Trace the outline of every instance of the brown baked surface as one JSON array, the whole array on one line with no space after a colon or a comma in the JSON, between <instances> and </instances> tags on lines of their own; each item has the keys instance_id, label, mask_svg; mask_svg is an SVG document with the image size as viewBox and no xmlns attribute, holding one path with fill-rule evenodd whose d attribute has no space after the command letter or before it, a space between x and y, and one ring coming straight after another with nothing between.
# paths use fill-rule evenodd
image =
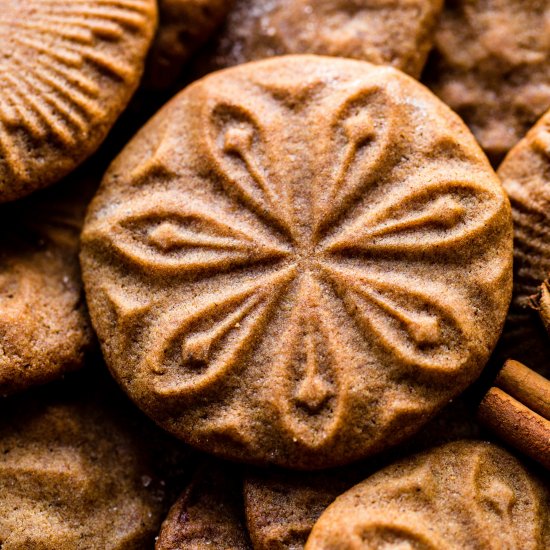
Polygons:
<instances>
[{"instance_id":1,"label":"brown baked surface","mask_svg":"<svg viewBox=\"0 0 550 550\"><path fill-rule=\"evenodd\" d=\"M526 363L528 367L535 368L545 376L550 377L550 340L536 311L530 305L530 298L537 294L541 283L550 275L550 112L548 112L510 152L497 171L510 198L514 223L514 289L512 303L503 337L502 348L505 355Z\"/></svg>"},{"instance_id":2,"label":"brown baked surface","mask_svg":"<svg viewBox=\"0 0 550 550\"><path fill-rule=\"evenodd\" d=\"M79 237L84 218L85 209L97 186L92 180L88 181L80 174L58 185L21 201L0 206L0 396L24 390L33 385L40 384L56 379L66 372L82 366L86 352L92 341L92 332L85 304L78 259Z\"/></svg>"},{"instance_id":3,"label":"brown baked surface","mask_svg":"<svg viewBox=\"0 0 550 550\"><path fill-rule=\"evenodd\" d=\"M147 87L158 89L166 88L174 83L181 74L183 68L193 55L210 37L213 32L219 27L232 4L232 0L159 0L159 27L149 55L144 80Z\"/></svg>"},{"instance_id":4,"label":"brown baked surface","mask_svg":"<svg viewBox=\"0 0 550 550\"><path fill-rule=\"evenodd\" d=\"M253 0L235 0L234 5L221 32L217 36L209 63L216 69L279 55L292 54L315 54L358 59L378 64L389 64L416 77L420 75L428 53L432 46L435 23L442 7L442 0Z\"/></svg>"},{"instance_id":5,"label":"brown baked surface","mask_svg":"<svg viewBox=\"0 0 550 550\"><path fill-rule=\"evenodd\" d=\"M379 451L409 436L479 375L501 330L511 291L512 238L509 205L500 184L475 141L459 118L416 81L393 69L350 60L310 56L291 56L239 66L210 76L184 90L144 127L110 168L90 208L83 234L82 268L91 316L111 371L133 400L163 427L200 449L239 460L311 469L346 463Z\"/></svg>"},{"instance_id":6,"label":"brown baked surface","mask_svg":"<svg viewBox=\"0 0 550 550\"><path fill-rule=\"evenodd\" d=\"M431 89L463 118L493 162L497 164L550 106L550 43L548 25L550 18L550 4L545 0L447 0L435 36L433 62L429 62L426 81Z\"/></svg>"},{"instance_id":7,"label":"brown baked surface","mask_svg":"<svg viewBox=\"0 0 550 550\"><path fill-rule=\"evenodd\" d=\"M77 390L65 387L58 392L50 387L15 398L0 400L0 545L3 550L133 550L151 548L160 524L163 511L163 499L148 452L141 441L121 419L128 416L110 405L106 405L103 392L90 399L90 384Z\"/></svg>"},{"instance_id":8,"label":"brown baked surface","mask_svg":"<svg viewBox=\"0 0 550 550\"><path fill-rule=\"evenodd\" d=\"M96 149L128 102L140 79L145 59L156 25L156 0L4 0L0 16L0 96L0 202L10 201L53 183L70 172Z\"/></svg>"},{"instance_id":9,"label":"brown baked surface","mask_svg":"<svg viewBox=\"0 0 550 550\"><path fill-rule=\"evenodd\" d=\"M252 547L248 538L244 521L240 478L234 468L205 458L201 467L192 480L190 484L172 507L162 527L154 550L211 550L215 549L234 550L251 550Z\"/></svg>"},{"instance_id":10,"label":"brown baked surface","mask_svg":"<svg viewBox=\"0 0 550 550\"><path fill-rule=\"evenodd\" d=\"M547 487L533 476L516 458L496 445L482 442L459 441L407 458L380 471L337 498L316 523L306 545L306 550L332 549L405 548L462 550L516 548L526 550L541 550L550 546L550 494Z\"/></svg>"}]
</instances>

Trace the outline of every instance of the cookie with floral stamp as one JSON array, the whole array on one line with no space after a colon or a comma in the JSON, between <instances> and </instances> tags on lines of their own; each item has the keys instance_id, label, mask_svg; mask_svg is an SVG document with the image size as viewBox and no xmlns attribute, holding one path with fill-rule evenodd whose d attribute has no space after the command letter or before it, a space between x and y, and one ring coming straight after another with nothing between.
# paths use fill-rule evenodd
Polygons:
<instances>
[{"instance_id":1,"label":"cookie with floral stamp","mask_svg":"<svg viewBox=\"0 0 550 550\"><path fill-rule=\"evenodd\" d=\"M465 125L426 89L397 70L356 61L312 56L291 56L244 65L211 75L184 90L148 123L111 166L89 210L82 238L81 262L91 316L111 371L135 402L164 428L203 450L239 460L311 469L346 463L382 450L415 432L448 401L477 377L500 333L511 292L512 237L509 204L498 180Z\"/></svg>"},{"instance_id":2,"label":"cookie with floral stamp","mask_svg":"<svg viewBox=\"0 0 550 550\"><path fill-rule=\"evenodd\" d=\"M337 498L320 517L313 529L305 547L306 550L379 548L460 549L500 548L541 550L550 544L550 493L547 486L515 457L496 445L487 442L462 440L444 445L401 460L376 473Z\"/></svg>"}]
</instances>

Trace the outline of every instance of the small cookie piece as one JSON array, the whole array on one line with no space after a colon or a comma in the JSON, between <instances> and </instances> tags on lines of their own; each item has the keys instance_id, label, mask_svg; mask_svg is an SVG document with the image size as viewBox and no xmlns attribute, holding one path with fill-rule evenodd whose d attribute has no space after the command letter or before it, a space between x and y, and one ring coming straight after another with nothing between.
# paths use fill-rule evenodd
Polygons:
<instances>
[{"instance_id":1,"label":"small cookie piece","mask_svg":"<svg viewBox=\"0 0 550 550\"><path fill-rule=\"evenodd\" d=\"M93 337L84 300L78 256L80 231L83 223L85 209L97 186L93 181L87 181L78 176L24 200L0 206L0 397L59 378L63 373L82 367L86 350L91 346Z\"/></svg>"},{"instance_id":2,"label":"small cookie piece","mask_svg":"<svg viewBox=\"0 0 550 550\"><path fill-rule=\"evenodd\" d=\"M433 60L428 63L426 78L428 86L466 122L495 166L550 106L550 3L546 0L448 0L445 5L435 37Z\"/></svg>"},{"instance_id":3,"label":"small cookie piece","mask_svg":"<svg viewBox=\"0 0 550 550\"><path fill-rule=\"evenodd\" d=\"M512 302L501 345L503 355L505 359L512 357L539 371L546 377L550 377L550 341L536 311L531 307L531 297L537 294L542 281L550 274L550 112L548 112L509 153L498 169L498 174L510 199L514 224L514 288Z\"/></svg>"},{"instance_id":4,"label":"small cookie piece","mask_svg":"<svg viewBox=\"0 0 550 550\"><path fill-rule=\"evenodd\" d=\"M173 506L163 524L154 550L180 550L184 549L203 550L220 549L243 550L251 550L244 522L240 479L229 465L224 466L207 460L196 474L188 487Z\"/></svg>"},{"instance_id":5,"label":"small cookie piece","mask_svg":"<svg viewBox=\"0 0 550 550\"><path fill-rule=\"evenodd\" d=\"M164 89L173 84L181 73L183 67L197 49L205 43L222 22L231 5L231 0L159 0L159 27L148 59L144 81L146 87L154 89Z\"/></svg>"},{"instance_id":6,"label":"small cookie piece","mask_svg":"<svg viewBox=\"0 0 550 550\"><path fill-rule=\"evenodd\" d=\"M443 0L271 0L236 0L235 5L229 15L225 26L216 42L210 63L216 68L228 67L246 62L284 54L313 54L353 58L379 64L389 64L415 77L419 77L433 43L433 33L437 17L442 7Z\"/></svg>"},{"instance_id":7,"label":"small cookie piece","mask_svg":"<svg viewBox=\"0 0 550 550\"><path fill-rule=\"evenodd\" d=\"M76 391L72 386L59 393L49 388L0 402L0 545L3 550L41 549L48 550L102 549L119 550L150 548L160 525L163 509L163 497L147 452L141 445L140 441L117 417L117 410L103 405L104 395L101 400L88 398L89 386Z\"/></svg>"},{"instance_id":8,"label":"small cookie piece","mask_svg":"<svg viewBox=\"0 0 550 550\"><path fill-rule=\"evenodd\" d=\"M352 60L313 56L288 56L234 67L194 83L163 108L138 134L111 166L88 212L82 239L82 266L90 313L112 373L138 406L170 432L202 450L237 460L309 469L340 465L377 452L411 435L479 375L501 330L511 293L512 228L508 200L488 162L460 119L419 83L395 69Z\"/></svg>"},{"instance_id":9,"label":"small cookie piece","mask_svg":"<svg viewBox=\"0 0 550 550\"><path fill-rule=\"evenodd\" d=\"M156 26L156 1L151 0L8 0L3 3L0 17L0 96L0 203L13 200L58 181L94 152L128 102L139 82L147 53Z\"/></svg>"},{"instance_id":10,"label":"small cookie piece","mask_svg":"<svg viewBox=\"0 0 550 550\"><path fill-rule=\"evenodd\" d=\"M402 460L378 472L339 497L323 514L314 527L306 545L306 550L378 548L382 547L463 550L488 549L541 550L550 547L550 493L545 485L531 474L517 459L496 445L482 442L458 441Z\"/></svg>"}]
</instances>

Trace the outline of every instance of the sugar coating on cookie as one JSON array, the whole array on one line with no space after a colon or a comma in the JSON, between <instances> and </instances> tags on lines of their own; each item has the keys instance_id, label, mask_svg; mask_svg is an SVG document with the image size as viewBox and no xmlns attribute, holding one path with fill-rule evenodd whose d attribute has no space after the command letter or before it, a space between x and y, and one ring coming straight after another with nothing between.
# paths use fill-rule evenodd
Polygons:
<instances>
[{"instance_id":1,"label":"sugar coating on cookie","mask_svg":"<svg viewBox=\"0 0 550 550\"><path fill-rule=\"evenodd\" d=\"M550 4L545 0L452 0L446 2L435 36L433 63L429 63L426 78L429 87L446 103L463 118L493 162L497 164L550 106Z\"/></svg>"},{"instance_id":2,"label":"sugar coating on cookie","mask_svg":"<svg viewBox=\"0 0 550 550\"><path fill-rule=\"evenodd\" d=\"M458 550L484 548L521 548L527 550L538 550L550 546L550 523L548 514L550 495L547 487L530 473L522 463L506 451L491 443L462 440L402 460L380 471L337 498L322 515L314 527L306 545L305 550L381 548L409 548Z\"/></svg>"},{"instance_id":3,"label":"sugar coating on cookie","mask_svg":"<svg viewBox=\"0 0 550 550\"><path fill-rule=\"evenodd\" d=\"M442 0L268 0L235 0L225 25L216 41L210 62L217 68L225 67L278 55L293 54L313 54L352 58L396 67L416 77L420 75L433 41L434 27L442 6Z\"/></svg>"},{"instance_id":4,"label":"sugar coating on cookie","mask_svg":"<svg viewBox=\"0 0 550 550\"><path fill-rule=\"evenodd\" d=\"M8 0L3 4L0 16L0 130L0 202L12 200L53 183L71 171L97 148L127 103L138 84L156 23L156 2L151 0Z\"/></svg>"},{"instance_id":5,"label":"sugar coating on cookie","mask_svg":"<svg viewBox=\"0 0 550 550\"><path fill-rule=\"evenodd\" d=\"M201 449L235 459L310 469L345 463L379 451L415 432L443 405L475 379L486 362L500 332L511 293L512 232L509 205L499 181L463 123L425 88L399 71L352 60L310 56L291 56L234 67L193 84L164 107L140 132L111 166L90 208L83 233L81 263L92 320L113 374L137 404L165 428Z\"/></svg>"}]
</instances>

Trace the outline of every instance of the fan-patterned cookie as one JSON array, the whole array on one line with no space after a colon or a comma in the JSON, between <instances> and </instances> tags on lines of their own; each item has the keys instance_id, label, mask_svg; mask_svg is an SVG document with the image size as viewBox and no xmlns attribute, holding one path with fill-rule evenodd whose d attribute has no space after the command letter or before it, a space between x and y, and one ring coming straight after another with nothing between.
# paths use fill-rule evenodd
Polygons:
<instances>
[{"instance_id":1,"label":"fan-patterned cookie","mask_svg":"<svg viewBox=\"0 0 550 550\"><path fill-rule=\"evenodd\" d=\"M395 70L352 61L296 56L255 63L214 75L188 88L154 118L113 164L92 204L83 234L83 271L92 317L112 371L137 404L173 433L204 449L235 458L309 468L346 462L377 451L413 432L478 375L499 334L511 290L511 223L508 203L500 185L471 136L451 112L417 83Z\"/></svg>"},{"instance_id":2,"label":"fan-patterned cookie","mask_svg":"<svg viewBox=\"0 0 550 550\"><path fill-rule=\"evenodd\" d=\"M432 550L445 548L450 550L501 549L542 550L550 545L550 523L548 513L550 494L544 484L538 480L513 456L493 444L464 440L445 445L400 461L375 474L337 498L319 518L308 539L305 550L338 549L355 550L381 548Z\"/></svg>"},{"instance_id":3,"label":"fan-patterned cookie","mask_svg":"<svg viewBox=\"0 0 550 550\"><path fill-rule=\"evenodd\" d=\"M95 150L129 100L139 81L146 53L153 35L156 18L156 3L152 0L30 0L24 2L9 0L1 7L0 20L0 160L0 202L12 200L58 180Z\"/></svg>"}]
</instances>

